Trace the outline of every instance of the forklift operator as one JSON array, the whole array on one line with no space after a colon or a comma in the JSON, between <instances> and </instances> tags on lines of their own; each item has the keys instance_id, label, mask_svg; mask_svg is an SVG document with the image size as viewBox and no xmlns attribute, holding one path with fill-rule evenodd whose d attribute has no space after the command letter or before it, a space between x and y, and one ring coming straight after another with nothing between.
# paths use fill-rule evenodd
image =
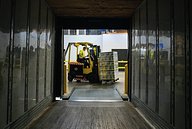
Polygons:
<instances>
[{"instance_id":1,"label":"forklift operator","mask_svg":"<svg viewBox=\"0 0 192 129\"><path fill-rule=\"evenodd\" d=\"M83 47L83 50L80 50L79 53L79 58L81 59L85 58L86 47Z\"/></svg>"},{"instance_id":2,"label":"forklift operator","mask_svg":"<svg viewBox=\"0 0 192 129\"><path fill-rule=\"evenodd\" d=\"M79 52L79 57L77 61L81 63L85 63L84 64L85 69L88 65L89 67L89 64L87 59L85 55L86 53L87 48L85 47L84 46L82 51L81 49Z\"/></svg>"}]
</instances>

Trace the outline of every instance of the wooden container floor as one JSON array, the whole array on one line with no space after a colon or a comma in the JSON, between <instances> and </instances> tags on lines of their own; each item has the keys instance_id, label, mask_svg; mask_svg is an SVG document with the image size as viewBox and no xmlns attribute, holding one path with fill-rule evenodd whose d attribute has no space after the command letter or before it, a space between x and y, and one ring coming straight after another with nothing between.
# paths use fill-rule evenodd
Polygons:
<instances>
[{"instance_id":1,"label":"wooden container floor","mask_svg":"<svg viewBox=\"0 0 192 129\"><path fill-rule=\"evenodd\" d=\"M29 129L152 129L138 113L134 108L131 103L127 102L128 101L110 103L86 102L76 102L62 101L58 101L51 105L49 109L40 117L27 127Z\"/></svg>"}]
</instances>

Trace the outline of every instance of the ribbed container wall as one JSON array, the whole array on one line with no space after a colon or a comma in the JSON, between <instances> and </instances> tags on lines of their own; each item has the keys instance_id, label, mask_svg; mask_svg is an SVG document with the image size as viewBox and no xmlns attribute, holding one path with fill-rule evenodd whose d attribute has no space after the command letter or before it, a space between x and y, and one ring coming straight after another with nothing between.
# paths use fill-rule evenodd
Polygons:
<instances>
[{"instance_id":1,"label":"ribbed container wall","mask_svg":"<svg viewBox=\"0 0 192 129\"><path fill-rule=\"evenodd\" d=\"M52 102L52 71L53 63L54 41L54 15L52 11L47 4L45 0L0 0L0 67L0 115L1 113L0 121L0 128L21 128L25 126L31 119L37 115L39 111L46 107L48 103Z\"/></svg>"},{"instance_id":2,"label":"ribbed container wall","mask_svg":"<svg viewBox=\"0 0 192 129\"><path fill-rule=\"evenodd\" d=\"M157 128L191 129L192 107L191 109L192 97L191 83L192 77L192 54L191 50L192 38L192 4L191 0L144 0L142 4L136 9L132 18L132 55L131 66L132 64L132 75L131 79L132 83L132 102L137 105L144 114L156 123Z\"/></svg>"}]
</instances>

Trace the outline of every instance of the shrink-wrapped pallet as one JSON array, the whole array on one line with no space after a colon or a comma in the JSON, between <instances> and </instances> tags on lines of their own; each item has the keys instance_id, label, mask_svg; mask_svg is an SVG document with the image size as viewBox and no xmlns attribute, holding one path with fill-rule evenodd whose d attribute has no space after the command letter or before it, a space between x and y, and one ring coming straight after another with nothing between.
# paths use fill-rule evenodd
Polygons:
<instances>
[{"instance_id":1,"label":"shrink-wrapped pallet","mask_svg":"<svg viewBox=\"0 0 192 129\"><path fill-rule=\"evenodd\" d=\"M99 59L99 76L101 81L116 81L118 78L118 56L117 52L102 52L101 54L100 52Z\"/></svg>"}]
</instances>

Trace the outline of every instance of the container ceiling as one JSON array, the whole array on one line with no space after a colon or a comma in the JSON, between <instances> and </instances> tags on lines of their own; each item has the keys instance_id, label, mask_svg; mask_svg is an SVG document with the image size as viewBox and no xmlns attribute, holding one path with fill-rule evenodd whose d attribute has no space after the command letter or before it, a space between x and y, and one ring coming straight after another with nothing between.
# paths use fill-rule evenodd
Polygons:
<instances>
[{"instance_id":1,"label":"container ceiling","mask_svg":"<svg viewBox=\"0 0 192 129\"><path fill-rule=\"evenodd\" d=\"M132 14L134 11L142 1L143 0L47 0L48 3L53 10L54 12L57 16L72 17L92 17L111 18L129 18Z\"/></svg>"}]
</instances>

